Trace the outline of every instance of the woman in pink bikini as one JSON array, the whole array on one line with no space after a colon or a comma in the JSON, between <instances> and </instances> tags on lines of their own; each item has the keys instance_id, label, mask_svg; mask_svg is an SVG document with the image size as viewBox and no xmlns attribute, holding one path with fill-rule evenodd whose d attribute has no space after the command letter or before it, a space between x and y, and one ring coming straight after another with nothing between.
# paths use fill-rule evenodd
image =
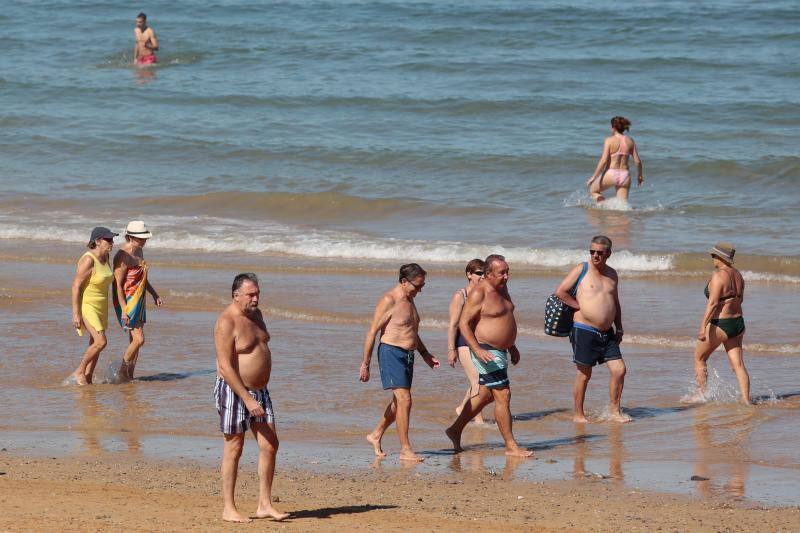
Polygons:
<instances>
[{"instance_id":1,"label":"woman in pink bikini","mask_svg":"<svg viewBox=\"0 0 800 533\"><path fill-rule=\"evenodd\" d=\"M631 180L628 163L631 155L637 167L638 179L638 185L641 186L644 181L643 166L638 154L636 144L632 138L623 133L630 129L631 122L624 117L616 116L611 119L612 135L605 139L602 154L594 172L587 182L593 199L598 203L606 199L601 192L613 185L616 189L616 195L618 199L627 201L631 184Z\"/></svg>"}]
</instances>

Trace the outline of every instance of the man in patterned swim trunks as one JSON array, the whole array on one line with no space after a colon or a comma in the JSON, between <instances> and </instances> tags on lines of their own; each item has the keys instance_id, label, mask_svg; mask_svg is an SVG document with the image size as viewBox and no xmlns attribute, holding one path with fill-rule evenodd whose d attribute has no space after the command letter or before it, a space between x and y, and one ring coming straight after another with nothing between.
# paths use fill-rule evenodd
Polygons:
<instances>
[{"instance_id":1,"label":"man in patterned swim trunks","mask_svg":"<svg viewBox=\"0 0 800 533\"><path fill-rule=\"evenodd\" d=\"M464 306L459 324L459 330L472 351L472 358L479 375L479 393L466 403L460 415L446 431L453 444L456 453L462 451L460 440L465 425L489 403L495 401L495 419L505 443L505 455L528 458L533 452L519 446L513 436L510 408L510 384L507 371L509 356L512 364L517 365L521 356L515 345L517 327L514 315L514 306L507 289L510 268L502 255L491 255L485 259L484 277L470 293Z\"/></svg>"},{"instance_id":2,"label":"man in patterned swim trunks","mask_svg":"<svg viewBox=\"0 0 800 533\"><path fill-rule=\"evenodd\" d=\"M223 520L234 522L249 522L250 519L240 514L235 505L234 496L239 461L243 449L245 433L249 428L258 442L259 449L259 503L255 515L256 519L270 517L280 520L289 516L279 511L272 505L271 490L278 444L272 405L267 386L270 377L272 364L271 353L268 343L270 339L262 314L258 307L260 293L257 275L250 273L236 275L232 287L232 301L217 320L214 331L217 360L217 377L214 392L215 402L220 418L220 428L224 438L222 464Z\"/></svg>"}]
</instances>

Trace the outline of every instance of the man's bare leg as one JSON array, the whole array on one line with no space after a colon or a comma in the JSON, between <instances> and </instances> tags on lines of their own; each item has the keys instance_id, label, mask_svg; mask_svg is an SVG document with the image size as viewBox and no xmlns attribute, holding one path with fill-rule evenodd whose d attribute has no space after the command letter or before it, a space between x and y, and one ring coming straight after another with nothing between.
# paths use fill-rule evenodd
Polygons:
<instances>
[{"instance_id":1,"label":"man's bare leg","mask_svg":"<svg viewBox=\"0 0 800 533\"><path fill-rule=\"evenodd\" d=\"M514 438L512 431L512 419L510 411L510 401L511 393L509 384L502 387L489 389L492 395L495 403L495 416L496 422L505 443L505 454L510 456L523 457L529 457L533 455L533 451L521 448Z\"/></svg>"},{"instance_id":2,"label":"man's bare leg","mask_svg":"<svg viewBox=\"0 0 800 533\"><path fill-rule=\"evenodd\" d=\"M414 453L411 447L408 435L409 431L410 415L412 404L410 389L400 388L394 388L393 392L396 405L396 417L397 431L401 446L400 459L421 462L425 458Z\"/></svg>"},{"instance_id":3,"label":"man's bare leg","mask_svg":"<svg viewBox=\"0 0 800 533\"><path fill-rule=\"evenodd\" d=\"M396 400L394 395L392 400L386 408L384 413L381 419L373 431L366 436L366 440L372 444L375 455L379 457L385 457L386 453L382 451L381 443L383 435L390 425L395 421L397 409Z\"/></svg>"},{"instance_id":4,"label":"man's bare leg","mask_svg":"<svg viewBox=\"0 0 800 533\"><path fill-rule=\"evenodd\" d=\"M274 424L256 422L252 423L252 431L257 441L259 448L259 461L258 465L259 485L259 503L255 518L265 518L270 517L281 521L290 515L277 510L273 505L271 492L275 469L275 463L279 442Z\"/></svg>"},{"instance_id":5,"label":"man's bare leg","mask_svg":"<svg viewBox=\"0 0 800 533\"><path fill-rule=\"evenodd\" d=\"M139 351L144 344L145 340L142 326L139 326L129 331L129 344L123 357L123 370L125 373L125 377L129 380L133 379L135 367L138 360Z\"/></svg>"},{"instance_id":6,"label":"man's bare leg","mask_svg":"<svg viewBox=\"0 0 800 533\"><path fill-rule=\"evenodd\" d=\"M590 379L592 375L592 367L587 365L576 364L576 376L573 387L574 407L574 411L573 422L578 423L587 423L588 421L584 412L584 403L586 390Z\"/></svg>"},{"instance_id":7,"label":"man's bare leg","mask_svg":"<svg viewBox=\"0 0 800 533\"><path fill-rule=\"evenodd\" d=\"M484 407L493 401L493 396L485 386L480 386L479 391L477 396L471 398L464 406L461 412L451 426L446 429L445 433L452 442L455 453L459 453L463 450L460 443L462 433L464 428L475 415L477 413L481 412Z\"/></svg>"},{"instance_id":8,"label":"man's bare leg","mask_svg":"<svg viewBox=\"0 0 800 533\"><path fill-rule=\"evenodd\" d=\"M624 423L633 420L628 416L621 414L621 400L624 384L624 380L626 373L626 366L622 359L608 361L607 363L610 373L609 387L610 401L610 418L615 421Z\"/></svg>"},{"instance_id":9,"label":"man's bare leg","mask_svg":"<svg viewBox=\"0 0 800 533\"><path fill-rule=\"evenodd\" d=\"M739 384L742 404L751 405L750 394L750 381L748 372L743 361L742 337L741 335L733 339L726 340L724 344L731 366L735 373Z\"/></svg>"},{"instance_id":10,"label":"man's bare leg","mask_svg":"<svg viewBox=\"0 0 800 533\"><path fill-rule=\"evenodd\" d=\"M238 434L225 434L221 469L224 506L222 517L223 521L238 522L250 522L250 519L240 514L235 504L234 496L239 460L241 456L244 443L244 433Z\"/></svg>"}]
</instances>

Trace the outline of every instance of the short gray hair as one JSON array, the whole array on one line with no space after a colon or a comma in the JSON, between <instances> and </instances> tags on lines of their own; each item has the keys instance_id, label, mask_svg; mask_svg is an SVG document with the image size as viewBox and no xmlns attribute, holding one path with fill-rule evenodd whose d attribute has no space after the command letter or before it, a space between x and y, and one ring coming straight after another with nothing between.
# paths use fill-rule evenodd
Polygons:
<instances>
[{"instance_id":1,"label":"short gray hair","mask_svg":"<svg viewBox=\"0 0 800 533\"><path fill-rule=\"evenodd\" d=\"M405 280L410 281L427 275L426 271L422 267L416 263L412 263L408 264L402 265L399 271L399 281Z\"/></svg>"},{"instance_id":2,"label":"short gray hair","mask_svg":"<svg viewBox=\"0 0 800 533\"><path fill-rule=\"evenodd\" d=\"M612 242L610 238L604 235L596 235L591 241L590 243L604 245L609 251L612 247Z\"/></svg>"},{"instance_id":3,"label":"short gray hair","mask_svg":"<svg viewBox=\"0 0 800 533\"><path fill-rule=\"evenodd\" d=\"M498 254L492 254L488 256L484 259L485 266L485 271L493 271L493 264L499 262L505 262L506 258L502 255Z\"/></svg>"},{"instance_id":4,"label":"short gray hair","mask_svg":"<svg viewBox=\"0 0 800 533\"><path fill-rule=\"evenodd\" d=\"M239 273L234 279L232 286L231 292L232 298L236 291L247 281L249 281L257 286L259 285L259 281L257 275L253 273Z\"/></svg>"}]
</instances>

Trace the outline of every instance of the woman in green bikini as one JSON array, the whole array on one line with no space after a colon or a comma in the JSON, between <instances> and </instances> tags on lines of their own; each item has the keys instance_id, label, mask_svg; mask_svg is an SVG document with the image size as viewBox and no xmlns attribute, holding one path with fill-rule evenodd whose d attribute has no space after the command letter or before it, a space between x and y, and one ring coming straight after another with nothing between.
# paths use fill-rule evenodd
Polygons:
<instances>
[{"instance_id":1,"label":"woman in green bikini","mask_svg":"<svg viewBox=\"0 0 800 533\"><path fill-rule=\"evenodd\" d=\"M745 326L742 314L742 304L745 283L740 272L732 266L735 251L730 244L717 243L711 251L715 271L706 287L705 292L708 301L699 332L694 357L695 375L698 388L696 395L692 399L696 401L705 401L705 391L707 379L707 359L722 343L726 351L732 368L739 382L742 402L750 405L749 388L749 376L743 360L742 340L745 332Z\"/></svg>"}]
</instances>

